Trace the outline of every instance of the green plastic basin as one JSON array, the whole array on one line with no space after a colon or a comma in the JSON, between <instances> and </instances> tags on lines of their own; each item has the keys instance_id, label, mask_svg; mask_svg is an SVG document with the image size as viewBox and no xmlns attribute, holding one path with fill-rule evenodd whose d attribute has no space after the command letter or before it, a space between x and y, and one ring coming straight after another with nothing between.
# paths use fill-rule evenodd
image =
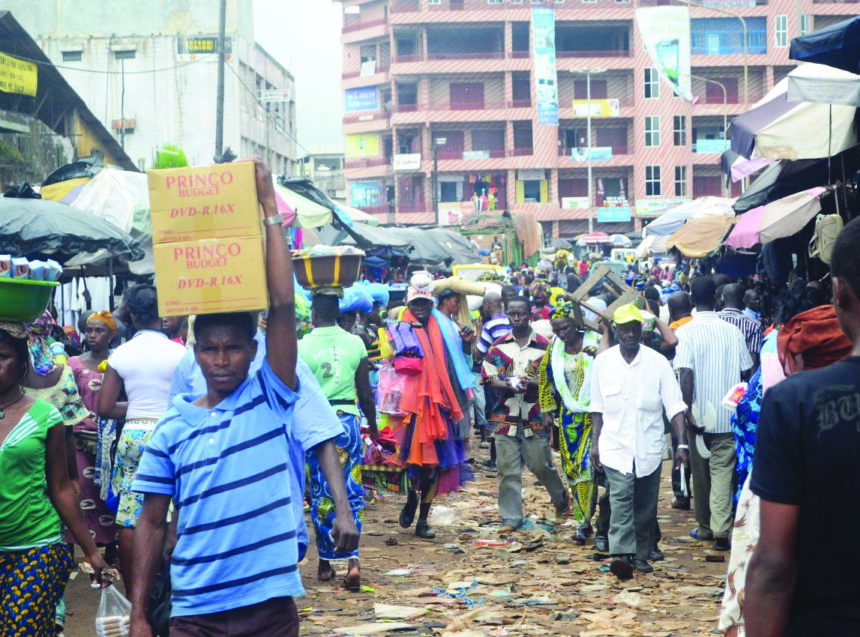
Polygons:
<instances>
[{"instance_id":1,"label":"green plastic basin","mask_svg":"<svg viewBox=\"0 0 860 637\"><path fill-rule=\"evenodd\" d=\"M31 323L44 312L51 298L53 291L59 284L58 282L41 281L7 278L0 278L0 321Z\"/></svg>"}]
</instances>

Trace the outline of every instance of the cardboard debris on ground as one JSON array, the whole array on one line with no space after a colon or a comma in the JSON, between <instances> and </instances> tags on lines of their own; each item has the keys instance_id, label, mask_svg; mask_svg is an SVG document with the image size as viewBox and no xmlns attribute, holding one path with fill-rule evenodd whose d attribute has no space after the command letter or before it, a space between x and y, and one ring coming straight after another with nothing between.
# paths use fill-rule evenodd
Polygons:
<instances>
[{"instance_id":1,"label":"cardboard debris on ground","mask_svg":"<svg viewBox=\"0 0 860 637\"><path fill-rule=\"evenodd\" d=\"M542 635L575 635L579 637L683 637L708 635L716 629L726 564L705 562L708 545L684 539L686 530L696 525L692 512L673 512L670 507L672 495L667 469L661 487L662 547L668 559L654 563L655 572L623 583L601 569L610 563L606 557L593 558L595 551L592 540L582 547L572 542L576 525L567 520L554 523L548 519L549 497L528 472L523 474L525 529L501 537L496 501L497 475L477 468L477 480L438 503L457 513L450 525L436 527L437 537L431 541L415 537L414 528L400 529L397 519L405 498L392 494L365 509L364 530L361 549L363 593L350 593L341 588L346 564L334 562L339 575L328 583L317 582L313 541L301 568L307 593L302 616L303 635L390 635L394 637L526 637Z\"/></svg>"}]
</instances>

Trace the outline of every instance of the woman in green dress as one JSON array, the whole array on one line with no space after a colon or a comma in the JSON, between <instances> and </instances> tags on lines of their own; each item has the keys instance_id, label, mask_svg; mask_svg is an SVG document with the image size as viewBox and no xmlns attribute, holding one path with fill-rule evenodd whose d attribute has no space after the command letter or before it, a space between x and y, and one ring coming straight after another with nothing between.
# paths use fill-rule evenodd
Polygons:
<instances>
[{"instance_id":1,"label":"woman in green dress","mask_svg":"<svg viewBox=\"0 0 860 637\"><path fill-rule=\"evenodd\" d=\"M592 425L589 411L590 397L590 379L593 357L582 348L585 335L584 328L574 321L572 301L560 298L551 314L551 324L555 337L547 349L539 369L539 398L545 424L548 428L557 422L559 429L559 446L563 467L573 494L573 514L579 526L573 538L576 543L583 544L592 533L591 519L596 507L596 477L590 461L590 454L592 443Z\"/></svg>"}]
</instances>

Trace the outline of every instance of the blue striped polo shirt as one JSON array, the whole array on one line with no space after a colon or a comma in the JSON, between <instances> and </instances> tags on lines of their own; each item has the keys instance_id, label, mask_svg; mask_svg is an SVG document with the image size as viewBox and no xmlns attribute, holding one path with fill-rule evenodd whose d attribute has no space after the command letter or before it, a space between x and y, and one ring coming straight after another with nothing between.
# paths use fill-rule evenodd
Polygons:
<instances>
[{"instance_id":1,"label":"blue striped polo shirt","mask_svg":"<svg viewBox=\"0 0 860 637\"><path fill-rule=\"evenodd\" d=\"M341 434L341 426L296 421L291 415L297 394L284 385L264 359L262 366L228 397L211 410L192 405L190 395L179 395L152 435L143 454L132 489L137 492L170 495L178 510L178 539L171 564L172 616L211 614L248 606L281 596L300 597L304 592L297 568L298 554L296 531L298 521L291 502L304 494L292 492L290 476L291 453L286 437L298 441L305 450Z\"/></svg>"}]
</instances>

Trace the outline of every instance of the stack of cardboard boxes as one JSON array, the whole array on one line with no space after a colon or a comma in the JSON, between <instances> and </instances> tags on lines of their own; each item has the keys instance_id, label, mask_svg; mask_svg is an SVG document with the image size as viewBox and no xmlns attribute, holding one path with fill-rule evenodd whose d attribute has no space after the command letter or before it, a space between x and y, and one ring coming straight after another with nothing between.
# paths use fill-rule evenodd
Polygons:
<instances>
[{"instance_id":1,"label":"stack of cardboard boxes","mask_svg":"<svg viewBox=\"0 0 860 637\"><path fill-rule=\"evenodd\" d=\"M163 317L266 309L268 303L261 222L252 161L226 164L148 171L159 314Z\"/></svg>"}]
</instances>

